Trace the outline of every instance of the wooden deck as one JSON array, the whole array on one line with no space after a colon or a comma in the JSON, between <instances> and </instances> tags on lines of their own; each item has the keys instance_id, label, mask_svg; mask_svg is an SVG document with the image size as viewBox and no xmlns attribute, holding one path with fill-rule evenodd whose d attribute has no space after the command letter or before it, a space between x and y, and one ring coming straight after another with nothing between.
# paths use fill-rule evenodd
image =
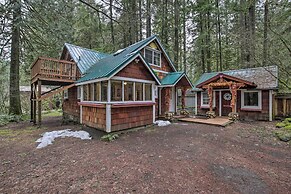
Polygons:
<instances>
[{"instance_id":1,"label":"wooden deck","mask_svg":"<svg viewBox=\"0 0 291 194\"><path fill-rule=\"evenodd\" d=\"M215 118L210 119L202 118L183 118L179 119L179 121L188 122L204 124L219 126L225 127L226 126L232 123L234 121L229 120L228 117L217 117Z\"/></svg>"}]
</instances>

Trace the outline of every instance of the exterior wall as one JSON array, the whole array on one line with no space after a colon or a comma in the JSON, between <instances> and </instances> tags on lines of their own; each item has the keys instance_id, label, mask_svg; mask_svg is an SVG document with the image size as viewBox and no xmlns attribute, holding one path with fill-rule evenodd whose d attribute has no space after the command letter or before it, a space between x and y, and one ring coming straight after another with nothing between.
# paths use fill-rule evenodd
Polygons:
<instances>
[{"instance_id":1,"label":"exterior wall","mask_svg":"<svg viewBox=\"0 0 291 194\"><path fill-rule=\"evenodd\" d=\"M127 65L126 67L116 74L116 76L132 78L138 79L149 80L154 81L155 80L153 76L141 61L140 59L138 63L137 63L134 61Z\"/></svg>"},{"instance_id":2,"label":"exterior wall","mask_svg":"<svg viewBox=\"0 0 291 194\"><path fill-rule=\"evenodd\" d=\"M255 111L241 110L241 92L240 89L237 93L237 111L239 114L240 120L269 120L269 90L262 90L262 109L260 110ZM197 92L198 115L205 115L209 108L201 108L201 92ZM216 106L213 110L215 111L216 115L219 115L219 93L220 92L216 91Z\"/></svg>"},{"instance_id":3,"label":"exterior wall","mask_svg":"<svg viewBox=\"0 0 291 194\"><path fill-rule=\"evenodd\" d=\"M106 110L105 105L102 107L96 107L86 106L82 106L82 124L84 124L90 127L96 128L105 131L106 127Z\"/></svg>"},{"instance_id":4,"label":"exterior wall","mask_svg":"<svg viewBox=\"0 0 291 194\"><path fill-rule=\"evenodd\" d=\"M64 99L63 102L63 120L66 121L70 121L79 122L80 118L80 109L78 104L79 100L77 98L77 87L73 87L68 89L68 99Z\"/></svg>"},{"instance_id":5,"label":"exterior wall","mask_svg":"<svg viewBox=\"0 0 291 194\"><path fill-rule=\"evenodd\" d=\"M142 126L149 125L153 123L153 107L154 106L150 105L149 106L131 107L120 107L116 108L112 107L111 112L111 131L117 131L125 129L137 127Z\"/></svg>"}]
</instances>

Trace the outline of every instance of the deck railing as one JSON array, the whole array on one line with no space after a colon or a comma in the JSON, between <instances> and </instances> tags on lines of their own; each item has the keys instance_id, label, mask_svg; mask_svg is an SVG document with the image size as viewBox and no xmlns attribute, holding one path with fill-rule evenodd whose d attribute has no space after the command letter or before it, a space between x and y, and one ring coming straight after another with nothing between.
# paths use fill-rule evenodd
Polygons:
<instances>
[{"instance_id":1,"label":"deck railing","mask_svg":"<svg viewBox=\"0 0 291 194\"><path fill-rule=\"evenodd\" d=\"M31 67L31 80L34 80L35 78L55 80L70 81L74 81L78 79L77 74L77 68L76 63L69 61L60 60L51 58L39 57L34 63Z\"/></svg>"}]
</instances>

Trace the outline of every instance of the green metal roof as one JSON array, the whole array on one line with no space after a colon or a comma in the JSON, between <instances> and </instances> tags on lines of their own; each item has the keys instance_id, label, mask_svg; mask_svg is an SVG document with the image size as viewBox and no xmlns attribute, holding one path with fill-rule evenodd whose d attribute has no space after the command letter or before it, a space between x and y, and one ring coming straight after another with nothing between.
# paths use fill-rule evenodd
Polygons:
<instances>
[{"instance_id":1,"label":"green metal roof","mask_svg":"<svg viewBox=\"0 0 291 194\"><path fill-rule=\"evenodd\" d=\"M162 85L174 85L177 81L181 77L186 74L183 73L185 72L170 72L172 73L168 73L167 76L162 79L161 82Z\"/></svg>"},{"instance_id":2,"label":"green metal roof","mask_svg":"<svg viewBox=\"0 0 291 194\"><path fill-rule=\"evenodd\" d=\"M96 51L90 49L84 48L74 45L66 43L65 42L65 46L73 59L77 64L77 65L83 75L93 64L94 64L103 58L104 58L110 55L108 54Z\"/></svg>"},{"instance_id":3,"label":"green metal roof","mask_svg":"<svg viewBox=\"0 0 291 194\"><path fill-rule=\"evenodd\" d=\"M153 40L156 36L155 35L148 38L138 42L126 48L118 50L118 51L113 54L111 54L100 60L99 60L86 71L84 76L77 81L77 83L105 77L108 77L115 73L120 67L133 58L140 54L138 49L146 45ZM147 63L146 65L150 67Z\"/></svg>"}]
</instances>

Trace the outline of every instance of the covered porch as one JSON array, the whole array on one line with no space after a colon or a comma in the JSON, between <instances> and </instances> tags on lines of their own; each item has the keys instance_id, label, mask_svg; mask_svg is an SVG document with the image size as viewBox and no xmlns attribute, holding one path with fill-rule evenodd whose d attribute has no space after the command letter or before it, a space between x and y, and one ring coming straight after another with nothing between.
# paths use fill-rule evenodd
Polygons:
<instances>
[{"instance_id":1,"label":"covered porch","mask_svg":"<svg viewBox=\"0 0 291 194\"><path fill-rule=\"evenodd\" d=\"M158 106L157 117L172 117L175 115L182 115L184 114L183 110L185 110L185 98L186 92L187 90L193 88L192 84L186 74L182 72L174 72L170 73L162 79L161 84L158 88ZM178 93L179 89L181 93L181 108L179 111L178 106Z\"/></svg>"},{"instance_id":2,"label":"covered porch","mask_svg":"<svg viewBox=\"0 0 291 194\"><path fill-rule=\"evenodd\" d=\"M205 115L209 118L215 118L217 115L222 116L222 113L226 114L230 120L236 120L239 116L237 110L237 98L238 90L244 88L255 88L257 84L235 77L231 76L221 73L195 86L203 91L201 92L205 91L207 95L207 99L208 103L202 108L209 108ZM203 106L204 102L203 95L201 95L201 103ZM229 104L223 104L228 100ZM218 97L218 102L216 103L217 96ZM216 91L218 91L218 95L216 95ZM214 111L214 107L217 109Z\"/></svg>"}]
</instances>

